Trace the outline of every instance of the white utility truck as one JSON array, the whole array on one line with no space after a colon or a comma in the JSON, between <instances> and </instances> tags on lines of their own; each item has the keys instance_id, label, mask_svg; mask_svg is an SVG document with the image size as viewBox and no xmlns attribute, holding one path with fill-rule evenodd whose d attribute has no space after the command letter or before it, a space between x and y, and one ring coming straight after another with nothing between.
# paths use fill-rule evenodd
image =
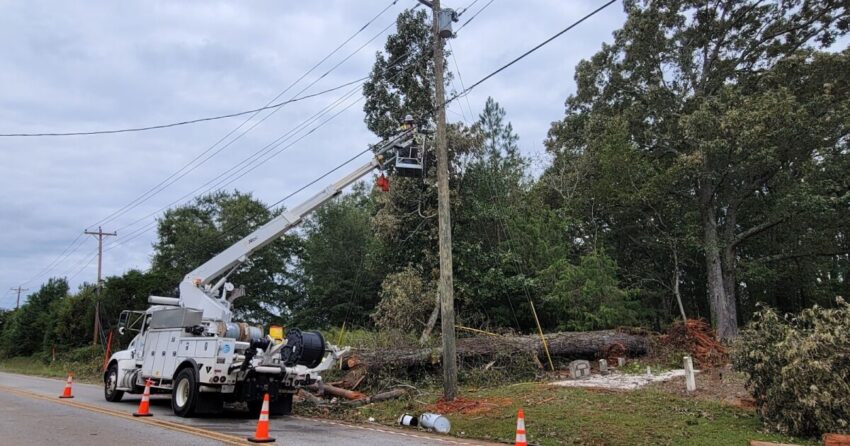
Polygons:
<instances>
[{"instance_id":1,"label":"white utility truck","mask_svg":"<svg viewBox=\"0 0 850 446\"><path fill-rule=\"evenodd\" d=\"M270 414L282 416L291 412L293 395L298 387L321 381L320 372L329 369L344 351L326 342L320 333L290 329L283 334L279 328L266 335L261 327L233 321L232 303L244 294L244 288L237 289L226 279L256 251L282 236L317 208L341 193L344 188L393 159L397 169L409 172L422 167L422 150L414 148L414 130L406 129L395 137L371 148L374 156L370 161L292 209L284 212L186 275L179 286L179 297L149 296L151 306L144 312L123 311L119 323L119 332L138 331L128 348L111 355L104 376L104 394L107 401L119 401L125 393L142 393L146 380L152 380L152 393L170 393L173 412L183 418L201 413L216 413L222 411L225 403L247 403L249 410L259 411L265 392L270 395Z\"/></svg>"}]
</instances>

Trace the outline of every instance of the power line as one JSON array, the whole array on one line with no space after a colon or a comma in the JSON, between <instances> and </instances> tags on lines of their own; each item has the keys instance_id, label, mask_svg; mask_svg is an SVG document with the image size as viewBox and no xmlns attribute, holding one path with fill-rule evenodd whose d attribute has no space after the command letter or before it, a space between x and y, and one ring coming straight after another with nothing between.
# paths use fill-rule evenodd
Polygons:
<instances>
[{"instance_id":1,"label":"power line","mask_svg":"<svg viewBox=\"0 0 850 446\"><path fill-rule=\"evenodd\" d=\"M46 266L37 273L31 277L23 283L24 285L29 283L45 274L51 270L59 263L79 248L80 245L77 245L74 249L69 252L69 248L70 249L85 235L81 232L65 249Z\"/></svg>"},{"instance_id":2,"label":"power line","mask_svg":"<svg viewBox=\"0 0 850 446\"><path fill-rule=\"evenodd\" d=\"M603 5L579 19L560 31L499 68L479 80L461 92L452 96L452 97L445 101L443 105L447 104L461 96L467 94L472 90L489 79L526 57L577 26L589 18L600 12L618 0L611 0ZM482 9L490 4L488 2ZM474 15L470 20L475 17Z\"/></svg>"},{"instance_id":3,"label":"power line","mask_svg":"<svg viewBox=\"0 0 850 446\"><path fill-rule=\"evenodd\" d=\"M277 112L281 108L275 108L271 112L240 134L211 154L193 166L193 164L216 147L258 115L259 111L250 116L238 126L226 134L215 143L199 154L182 167L167 177L159 183L126 205L91 226L104 224L111 221L142 203L184 177L197 168L244 136ZM358 30L293 82L265 105L270 104L278 99L337 52L358 35L398 1L394 0ZM343 63L341 61L294 95L293 99L305 91ZM343 62L347 60L366 45L363 45L343 60ZM370 41L377 37L376 34ZM380 32L385 31L388 27Z\"/></svg>"},{"instance_id":4,"label":"power line","mask_svg":"<svg viewBox=\"0 0 850 446\"><path fill-rule=\"evenodd\" d=\"M475 88L506 69L528 56L575 27L589 18L600 12L617 1L611 0L568 26L544 41L533 47L519 56L480 79L467 88L451 97L443 102L442 106L446 105L462 96L469 94ZM464 24L464 26L477 16L478 14L491 4L493 0L486 4L472 17ZM294 193L275 203L275 206L295 194ZM331 173L329 172L313 182L317 181ZM308 185L298 190L296 193L310 186ZM335 170L342 167L340 164Z\"/></svg>"},{"instance_id":5,"label":"power line","mask_svg":"<svg viewBox=\"0 0 850 446\"><path fill-rule=\"evenodd\" d=\"M220 190L242 177L249 172L255 169L283 151L301 140L329 122L365 98L360 97L324 121L314 127L294 141L279 150L235 177L225 178L226 182L223 185L220 181L206 190L207 193L217 187L219 188L215 190ZM266 208L271 209L311 186L370 150L366 149L358 154L327 172L278 201ZM139 237L150 230L156 225L156 221L153 221L141 228L133 231L120 242L116 245L109 246L108 250L124 246L129 242ZM357 89L353 89L341 98L299 125L296 128L316 121L336 106L356 93ZM233 225L222 230L216 237L222 238L243 226L247 223L247 220L239 225ZM397 58L390 66L393 66L405 60L410 51L409 50ZM409 70L412 67L406 67L398 72L389 79L391 80L397 78ZM284 141L274 144L281 139L274 141L265 147L273 149L279 145ZM173 202L169 205L166 208L178 202L197 191L196 190ZM137 221L137 222L147 218L159 212L157 211ZM211 240L207 243L212 243L217 240ZM287 133L292 133L295 129Z\"/></svg>"},{"instance_id":6,"label":"power line","mask_svg":"<svg viewBox=\"0 0 850 446\"><path fill-rule=\"evenodd\" d=\"M457 12L457 17L459 17L462 15L474 5L479 0L473 0L473 1L461 10Z\"/></svg>"},{"instance_id":7,"label":"power line","mask_svg":"<svg viewBox=\"0 0 850 446\"><path fill-rule=\"evenodd\" d=\"M251 162L235 171L230 177L224 178L215 177L200 187L178 199L166 206L136 221L125 227L131 226L152 216L194 194L200 189L214 181L219 180L216 184L206 189L203 193L207 193L214 190L220 190L237 180L303 139L364 99L360 97L339 111L290 143L250 167ZM282 136L289 135L302 129L308 125L315 122L338 105L352 96L359 89L355 88L333 103L298 125ZM131 232L115 245L110 246L108 250L124 246L134 239L139 237L157 225L155 220L138 229ZM272 208L319 181L353 160L352 158L328 172L301 188L268 207ZM290 138L280 137L244 160L238 166L251 159L259 153L261 158ZM411 51L407 51L396 59L390 66L396 65L402 62ZM408 67L394 74L390 79L395 79L408 71L412 67ZM233 228L222 230L221 236L228 234ZM357 155L358 157L370 149ZM240 173L246 166L248 169Z\"/></svg>"},{"instance_id":8,"label":"power line","mask_svg":"<svg viewBox=\"0 0 850 446\"><path fill-rule=\"evenodd\" d=\"M66 279L69 283L84 270L97 258L98 258L98 253L97 249L96 249L91 257L89 257L88 261L72 275ZM66 275L67 277L67 272Z\"/></svg>"},{"instance_id":9,"label":"power line","mask_svg":"<svg viewBox=\"0 0 850 446\"><path fill-rule=\"evenodd\" d=\"M463 23L458 29L459 31L469 24L473 20L483 11L492 4L494 0L489 0L485 5L480 8L477 12ZM477 0L476 0L461 12L457 15L459 16L463 13L465 13L467 9L473 5Z\"/></svg>"},{"instance_id":10,"label":"power line","mask_svg":"<svg viewBox=\"0 0 850 446\"><path fill-rule=\"evenodd\" d=\"M66 253L61 255L56 259L54 264L44 269L36 275L29 279L25 284L33 282L38 278L46 276L63 262L67 260L85 244L85 239L82 238L82 234L81 232L77 239L78 243L69 245L69 247L74 246L69 251L66 247ZM66 272L65 274L58 276L60 277L65 276L69 273Z\"/></svg>"},{"instance_id":11,"label":"power line","mask_svg":"<svg viewBox=\"0 0 850 446\"><path fill-rule=\"evenodd\" d=\"M316 121L338 105L346 100L359 90L359 86L347 92L340 98L300 123L290 130L244 159L229 170L231 176L216 175L205 183L174 201L119 229L124 230L161 212L182 201L199 193L204 194L216 189L220 189L258 167L305 137L327 123L330 119L313 128L309 132L265 159L257 162L262 157L305 128ZM349 104L343 111L349 108L354 104ZM127 235L133 235L134 231ZM331 119L339 114L338 112ZM248 171L243 171L249 167ZM199 192L205 188L204 192Z\"/></svg>"},{"instance_id":12,"label":"power line","mask_svg":"<svg viewBox=\"0 0 850 446\"><path fill-rule=\"evenodd\" d=\"M0 137L53 137L76 136L87 136L111 134L139 132L162 129L230 118L251 114L255 114L264 110L275 109L287 104L307 99L334 91L362 80L362 78L324 91L302 97L295 98L275 104L270 104L286 91L282 92L266 106L250 110L221 115L174 122L165 124L117 129L87 131L57 132L21 133L8 133L0 134ZM318 63L314 68L325 61L343 46L365 29L391 7L399 1L394 0L365 24L354 34ZM311 69L286 89L290 88L313 70Z\"/></svg>"},{"instance_id":13,"label":"power line","mask_svg":"<svg viewBox=\"0 0 850 446\"><path fill-rule=\"evenodd\" d=\"M461 85L462 91L466 89L460 69L450 40L449 41L449 47L451 54L458 76L459 81ZM468 110L470 114L470 119L474 118L474 113L471 107L468 94L463 96L467 105ZM463 108L461 104L461 111L463 111Z\"/></svg>"},{"instance_id":14,"label":"power line","mask_svg":"<svg viewBox=\"0 0 850 446\"><path fill-rule=\"evenodd\" d=\"M334 114L329 118L314 127L291 143L285 146L265 159L251 166L250 163L244 166L229 177L223 178L213 178L213 180L219 180L219 182L208 188L202 193L207 193L213 190L220 190L239 179L251 171L264 164L274 157L316 131L318 128L322 127L358 102L363 99L359 99L349 104L344 108ZM155 226L156 220L128 234L120 244L108 247L109 250L122 246L145 233ZM195 195L196 190L185 195L179 199L165 207L166 209L188 197ZM162 211L164 209L160 209L135 222L136 223L145 219ZM276 144L272 143L266 146L273 149L279 146L283 141ZM250 165L248 169L240 173L239 171ZM319 116L326 114L327 110ZM347 96L342 99L346 99L351 96ZM270 206L273 207L280 202ZM315 122L316 118L310 121Z\"/></svg>"},{"instance_id":15,"label":"power line","mask_svg":"<svg viewBox=\"0 0 850 446\"><path fill-rule=\"evenodd\" d=\"M246 171L233 177L238 172L251 164L251 159L258 155L261 157L290 138L281 139L285 136L296 133L317 120L358 91L359 86L348 92L339 99L300 124L274 141L239 163L237 167L248 161L248 164L240 168L228 178L215 177L203 185L188 194L160 209L119 229L122 230L148 218L192 195L204 187L217 180L216 184L206 189L205 193L210 191L217 187L220 190L271 159L326 124L363 99L359 98L348 105L343 109L310 130L299 138L252 166ZM140 228L130 232L120 242L110 245L107 250L125 246L132 241L155 227L157 222L153 221ZM390 66L398 64L404 61L411 51L407 51L396 59ZM396 78L408 70L409 68L396 73L392 78ZM371 41L388 29L389 26L369 40ZM222 236L227 234L232 227L222 232ZM286 199L295 194L290 194ZM327 174L319 178L324 178ZM305 188L301 188L296 193ZM225 179L226 183L222 184Z\"/></svg>"},{"instance_id":16,"label":"power line","mask_svg":"<svg viewBox=\"0 0 850 446\"><path fill-rule=\"evenodd\" d=\"M268 108L274 108L273 113L281 107L273 107L272 103L285 93L301 80L336 53L349 42L363 31L391 7L396 4L398 0L394 0L384 8L347 39L273 99L262 109L256 109L253 114L240 125L231 131L203 152L198 155L186 165L149 190L144 193L117 211L111 214L96 224L101 224L112 220L132 209L181 178L187 174L188 171L167 185L167 182L211 150L256 116L260 112ZM309 96L298 96L308 88L327 76L331 72L353 56L396 23L394 21L357 49L324 73L298 93L293 99L304 99ZM311 95L309 97L335 90L364 81L368 76L341 85L329 90ZM227 144L228 146L259 124L257 123ZM58 264L82 245L77 245L75 249L54 263ZM211 157L208 157L189 170L193 170ZM268 114L260 123L272 115Z\"/></svg>"},{"instance_id":17,"label":"power line","mask_svg":"<svg viewBox=\"0 0 850 446\"><path fill-rule=\"evenodd\" d=\"M157 125L111 130L105 130L82 132L50 133L14 133L0 134L0 137L47 137L70 136L85 136L122 133L139 132L169 128L242 116L249 114L255 114L259 112L272 109L276 109L288 104L301 101L319 96L336 91L345 87L363 81L369 77L363 77L319 92L294 98L277 103L254 109L227 114Z\"/></svg>"},{"instance_id":18,"label":"power line","mask_svg":"<svg viewBox=\"0 0 850 446\"><path fill-rule=\"evenodd\" d=\"M459 98L468 94L475 88L506 69L572 29L589 18L600 12L617 1L612 0L603 5L574 22L562 30L530 49L511 61L495 70L477 81L469 87L451 97L443 102L442 107ZM271 206L272 208L295 194L293 193ZM476 14L482 11L491 4L493 0L491 0L480 9ZM313 182L317 181L331 173L331 171ZM474 14L467 23L476 17ZM344 164L334 169L335 170L343 166ZM298 191L310 186L308 185Z\"/></svg>"},{"instance_id":19,"label":"power line","mask_svg":"<svg viewBox=\"0 0 850 446\"><path fill-rule=\"evenodd\" d=\"M359 86L352 89L336 101L297 125L292 129L243 160L232 168L229 178L217 175L199 187L166 205L127 225L118 229L122 230L131 227L198 193L202 189L214 182L216 183L205 189L202 193L208 193L214 190L220 190L270 160L329 122L361 100L361 97L343 109L310 130L305 134L270 155L266 155L309 125L315 122L346 100L359 90ZM147 224L141 228L132 231L128 234L116 245L110 246L110 249L122 246L153 228L155 221ZM404 61L411 51L408 51L396 58L390 67L394 66ZM391 79L396 78L408 70L404 69L394 75ZM265 159L260 160L264 155Z\"/></svg>"}]
</instances>

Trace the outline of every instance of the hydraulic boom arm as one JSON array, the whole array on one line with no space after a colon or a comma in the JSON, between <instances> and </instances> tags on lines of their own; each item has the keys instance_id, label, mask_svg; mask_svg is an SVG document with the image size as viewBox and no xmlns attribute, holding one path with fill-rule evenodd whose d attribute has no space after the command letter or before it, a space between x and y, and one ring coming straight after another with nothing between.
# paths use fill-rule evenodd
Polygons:
<instances>
[{"instance_id":1,"label":"hydraulic boom arm","mask_svg":"<svg viewBox=\"0 0 850 446\"><path fill-rule=\"evenodd\" d=\"M294 227L301 223L304 218L317 208L338 195L347 187L384 163L384 154L413 136L413 132L408 130L384 142L374 148L374 155L371 160L295 207L284 212L186 275L180 285L180 306L203 310L205 319L229 322L231 317L230 303L220 295L219 289L224 285L227 275L248 259L251 254L277 239ZM216 284L211 282L225 274Z\"/></svg>"}]
</instances>

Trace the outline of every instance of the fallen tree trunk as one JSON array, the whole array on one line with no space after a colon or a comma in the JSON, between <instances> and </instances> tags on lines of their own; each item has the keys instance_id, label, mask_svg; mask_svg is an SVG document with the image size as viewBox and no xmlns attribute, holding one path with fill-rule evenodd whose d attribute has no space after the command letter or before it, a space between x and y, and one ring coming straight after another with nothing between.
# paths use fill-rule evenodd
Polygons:
<instances>
[{"instance_id":1,"label":"fallen tree trunk","mask_svg":"<svg viewBox=\"0 0 850 446\"><path fill-rule=\"evenodd\" d=\"M545 335L551 356L578 358L593 358L604 353L611 345L621 345L628 354L635 356L647 353L649 346L649 336L614 330L603 330L587 332L562 332ZM496 336L461 338L457 340L457 351L459 359L485 359L507 354L531 355L545 360L545 351L540 337L535 335L522 336ZM392 369L439 364L441 356L441 348L425 349L410 348L406 349L362 350L349 352L344 358L344 364L363 364L373 370L380 369Z\"/></svg>"}]
</instances>

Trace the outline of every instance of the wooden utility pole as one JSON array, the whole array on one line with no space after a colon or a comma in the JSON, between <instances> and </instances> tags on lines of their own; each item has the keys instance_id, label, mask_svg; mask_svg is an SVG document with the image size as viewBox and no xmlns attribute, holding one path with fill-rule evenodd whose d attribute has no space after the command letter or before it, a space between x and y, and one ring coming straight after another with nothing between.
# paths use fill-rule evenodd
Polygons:
<instances>
[{"instance_id":1,"label":"wooden utility pole","mask_svg":"<svg viewBox=\"0 0 850 446\"><path fill-rule=\"evenodd\" d=\"M457 366L453 282L453 273L449 181L449 164L447 144L444 87L444 65L443 40L441 36L440 15L440 0L434 0L432 8L434 43L435 100L436 110L436 145L438 204L440 277L438 292L440 296L441 317L444 399L448 401L454 400L457 395Z\"/></svg>"},{"instance_id":2,"label":"wooden utility pole","mask_svg":"<svg viewBox=\"0 0 850 446\"><path fill-rule=\"evenodd\" d=\"M29 290L20 286L16 288L9 288L13 291L17 291L16 310L19 309L21 292L24 291L28 291Z\"/></svg>"},{"instance_id":3,"label":"wooden utility pole","mask_svg":"<svg viewBox=\"0 0 850 446\"><path fill-rule=\"evenodd\" d=\"M97 232L85 230L84 233L95 236L98 240L98 258L97 281L96 285L97 295L99 297L102 279L102 264L103 242L103 236L117 236L117 232L107 233L103 232L101 227L99 226ZM98 341L98 335L100 330L99 309L99 301L96 301L93 331L93 345L97 345Z\"/></svg>"}]
</instances>

